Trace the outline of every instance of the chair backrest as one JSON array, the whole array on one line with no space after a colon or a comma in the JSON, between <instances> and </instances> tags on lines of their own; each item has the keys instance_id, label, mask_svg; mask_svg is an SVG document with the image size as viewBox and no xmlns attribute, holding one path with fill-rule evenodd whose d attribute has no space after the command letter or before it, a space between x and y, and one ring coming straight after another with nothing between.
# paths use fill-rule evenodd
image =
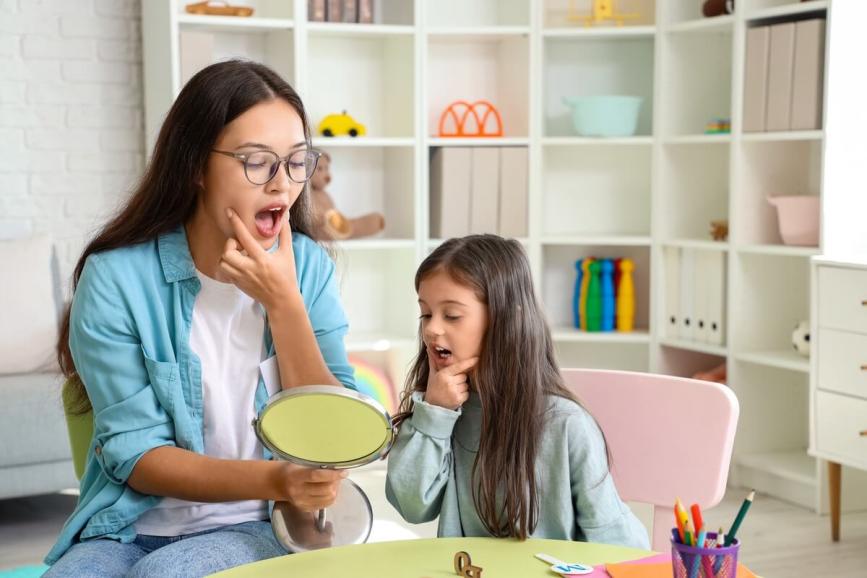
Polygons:
<instances>
[{"instance_id":1,"label":"chair backrest","mask_svg":"<svg viewBox=\"0 0 867 578\"><path fill-rule=\"evenodd\" d=\"M87 453L93 437L93 416L92 411L82 414L75 414L70 411L72 401L70 379L62 385L62 399L69 437L73 463L76 475L80 481L84 473L86 462Z\"/></svg>"},{"instance_id":2,"label":"chair backrest","mask_svg":"<svg viewBox=\"0 0 867 578\"><path fill-rule=\"evenodd\" d=\"M647 503L655 507L651 540L653 549L664 552L669 549L671 529L674 525L673 504L678 496L687 507L696 502L703 510L717 505L724 496L740 406L736 397L729 388L716 383L662 375L616 371L575 369L563 369L562 373L566 384L598 422L605 435L612 458L612 473L623 500Z\"/></svg>"}]
</instances>

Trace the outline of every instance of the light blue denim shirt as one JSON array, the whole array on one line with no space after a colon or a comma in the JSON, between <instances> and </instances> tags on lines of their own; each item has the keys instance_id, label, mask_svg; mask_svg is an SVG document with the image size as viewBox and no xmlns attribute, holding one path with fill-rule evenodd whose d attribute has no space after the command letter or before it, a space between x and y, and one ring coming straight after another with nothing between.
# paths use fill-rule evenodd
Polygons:
<instances>
[{"instance_id":1,"label":"light blue denim shirt","mask_svg":"<svg viewBox=\"0 0 867 578\"><path fill-rule=\"evenodd\" d=\"M78 540L109 537L127 543L135 539L134 521L144 512L155 505L161 498L137 493L126 482L137 462L147 451L160 446L175 446L203 454L203 400L200 361L189 345L194 302L201 288L183 226L148 242L88 256L72 302L69 342L75 365L87 389L94 413L94 436L88 452L78 503L45 561L51 565ZM343 345L348 326L339 298L334 264L325 251L307 236L293 232L293 249L299 286L318 344L330 371L347 387L354 388L353 370ZM267 402L268 394L261 376L254 401L257 414ZM269 358L275 354L267 321L264 339Z\"/></svg>"}]
</instances>

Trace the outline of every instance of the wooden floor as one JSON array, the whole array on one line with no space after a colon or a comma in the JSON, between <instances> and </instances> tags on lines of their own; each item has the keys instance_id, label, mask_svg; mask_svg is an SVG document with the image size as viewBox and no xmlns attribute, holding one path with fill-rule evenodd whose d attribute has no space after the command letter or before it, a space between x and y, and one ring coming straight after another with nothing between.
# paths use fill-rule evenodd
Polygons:
<instances>
[{"instance_id":1,"label":"wooden floor","mask_svg":"<svg viewBox=\"0 0 867 578\"><path fill-rule=\"evenodd\" d=\"M828 518L759 494L739 534L744 544L741 554L742 561L763 578L796 578L805 577L864 578L867 574L867 512L843 515L842 541L836 544L830 543ZM75 503L75 496L57 494L34 498L0 501L0 569L39 563L52 544L63 522ZM371 539L377 541L435 536L435 523L409 527L401 522L382 494L384 472L372 470L352 476L370 495L377 521ZM704 514L709 524L728 525L747 491L732 488L721 505Z\"/></svg>"}]
</instances>

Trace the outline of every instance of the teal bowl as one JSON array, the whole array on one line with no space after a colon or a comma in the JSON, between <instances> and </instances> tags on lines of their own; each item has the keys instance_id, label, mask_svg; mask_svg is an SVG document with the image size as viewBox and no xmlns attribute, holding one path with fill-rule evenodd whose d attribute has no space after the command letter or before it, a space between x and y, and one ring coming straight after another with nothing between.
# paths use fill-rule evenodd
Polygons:
<instances>
[{"instance_id":1,"label":"teal bowl","mask_svg":"<svg viewBox=\"0 0 867 578\"><path fill-rule=\"evenodd\" d=\"M574 127L578 135L592 137L621 137L634 135L637 129L638 119L643 99L642 97L609 95L607 96L568 97L563 97L563 103L571 108Z\"/></svg>"}]
</instances>

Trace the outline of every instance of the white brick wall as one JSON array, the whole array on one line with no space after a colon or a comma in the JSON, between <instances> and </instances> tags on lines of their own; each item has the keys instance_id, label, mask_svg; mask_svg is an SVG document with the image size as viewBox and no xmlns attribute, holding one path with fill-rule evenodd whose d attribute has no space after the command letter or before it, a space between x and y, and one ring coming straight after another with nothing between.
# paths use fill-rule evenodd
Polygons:
<instances>
[{"instance_id":1,"label":"white brick wall","mask_svg":"<svg viewBox=\"0 0 867 578\"><path fill-rule=\"evenodd\" d=\"M125 197L143 169L144 155L140 0L0 0L0 239L26 231L51 234L57 243L63 279L65 284L85 243Z\"/></svg>"}]
</instances>

